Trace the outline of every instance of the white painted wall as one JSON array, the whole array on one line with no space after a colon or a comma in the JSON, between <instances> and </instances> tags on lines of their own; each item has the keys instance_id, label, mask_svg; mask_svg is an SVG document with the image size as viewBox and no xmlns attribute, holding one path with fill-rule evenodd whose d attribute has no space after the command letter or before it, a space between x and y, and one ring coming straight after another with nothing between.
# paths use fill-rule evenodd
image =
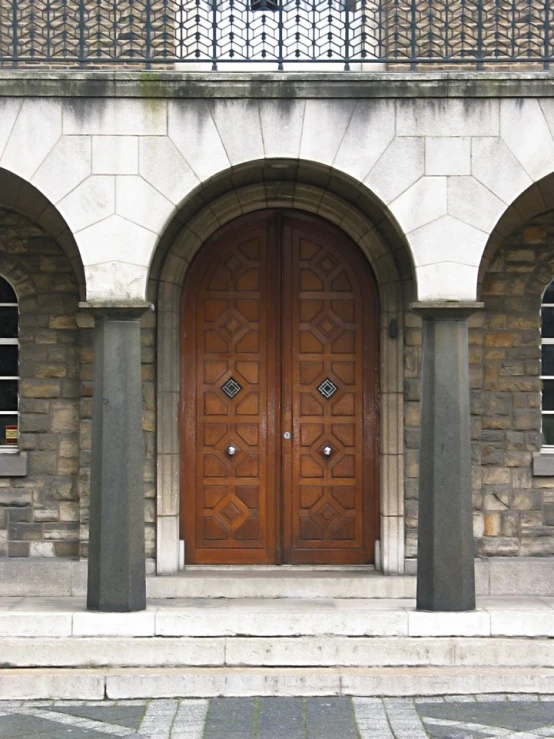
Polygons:
<instances>
[{"instance_id":1,"label":"white painted wall","mask_svg":"<svg viewBox=\"0 0 554 739\"><path fill-rule=\"evenodd\" d=\"M85 266L88 298L144 298L150 261L161 234L183 200L203 181L240 163L266 158L285 157L321 163L353 177L382 201L408 239L417 273L418 299L475 299L478 267L489 235L506 208L534 182L554 171L554 99L515 99L289 100L195 100L8 98L0 98L0 166L34 184L58 208L74 234Z\"/></svg>"}]
</instances>

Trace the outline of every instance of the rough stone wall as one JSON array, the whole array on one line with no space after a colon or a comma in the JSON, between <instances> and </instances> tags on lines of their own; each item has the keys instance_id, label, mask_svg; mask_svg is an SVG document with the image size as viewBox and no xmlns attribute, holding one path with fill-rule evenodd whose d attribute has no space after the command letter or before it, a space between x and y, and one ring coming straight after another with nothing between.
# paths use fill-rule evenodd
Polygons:
<instances>
[{"instance_id":1,"label":"rough stone wall","mask_svg":"<svg viewBox=\"0 0 554 739\"><path fill-rule=\"evenodd\" d=\"M93 323L91 318L78 312L79 293L71 264L59 245L41 229L23 216L0 208L0 273L13 284L19 297L20 323L20 450L28 452L28 475L24 477L0 477L0 556L74 557L87 555L93 368ZM144 317L142 328L143 423L146 457L144 469L146 555L155 557L155 356L155 313Z\"/></svg>"},{"instance_id":2,"label":"rough stone wall","mask_svg":"<svg viewBox=\"0 0 554 739\"><path fill-rule=\"evenodd\" d=\"M78 289L71 264L57 243L31 222L18 214L0 208L0 271L14 286L19 298L20 324L20 448L28 452L28 476L12 478L0 477L0 556L76 556L78 552L79 514L77 479L79 463L79 390L76 313L78 302Z\"/></svg>"},{"instance_id":3,"label":"rough stone wall","mask_svg":"<svg viewBox=\"0 0 554 739\"><path fill-rule=\"evenodd\" d=\"M540 310L542 292L554 277L554 210L529 222L513 234L499 251L484 277L481 298L485 304L485 311L470 318L470 370L472 429L474 530L477 556L531 556L554 555L554 478L534 477L532 473L532 455L541 449ZM405 346L405 366L406 522L407 556L415 557L417 549L417 506L419 435L419 389L421 365L421 330L419 317L408 313Z\"/></svg>"}]
</instances>

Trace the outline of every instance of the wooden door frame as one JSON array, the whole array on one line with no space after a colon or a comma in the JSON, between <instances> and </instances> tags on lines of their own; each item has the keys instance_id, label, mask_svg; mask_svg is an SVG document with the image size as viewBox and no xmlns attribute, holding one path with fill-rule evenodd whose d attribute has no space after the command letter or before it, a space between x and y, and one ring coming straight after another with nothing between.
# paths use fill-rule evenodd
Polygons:
<instances>
[{"instance_id":1,"label":"wooden door frame","mask_svg":"<svg viewBox=\"0 0 554 739\"><path fill-rule=\"evenodd\" d=\"M179 429L186 429L192 424L186 423L185 398L191 403L191 381L195 376L195 363L192 377L186 377L186 339L196 335L196 323L198 272L206 267L210 257L210 250L228 234L231 240L243 222L248 229L273 221L276 227L273 234L280 245L285 235L280 222L284 213L289 217L289 224L305 224L308 230L320 234L324 241L338 242L341 252L350 268L363 277L357 282L363 298L362 313L362 328L364 340L362 401L363 405L364 473L365 496L372 502L364 507L364 544L368 563L373 561L373 552L367 548L368 541L373 542L379 538L379 440L380 434L379 411L380 366L379 357L379 292L373 271L355 243L338 227L322 218L311 214L281 209L265 209L236 218L213 233L197 252L183 282L180 303L180 311L182 326L180 342L180 374ZM283 561L283 553L291 548L283 539L286 510L282 507L282 495L283 451L280 429L273 436L275 447L271 456L275 459L274 472L275 495L269 494L269 503L274 506L273 517L277 530L268 535L268 549L273 548L276 565ZM184 542L195 540L196 524L196 487L193 495L183 488L188 477L187 464L191 464L191 450L187 454L186 445L196 438L196 434L187 432L187 438L180 441L180 505L179 528ZM273 375L278 359L276 351L282 344L283 321L275 319L279 335L271 350L269 374ZM274 382L275 398L268 408L268 423L276 424L275 409L281 406L281 383ZM282 291L280 286L271 299L277 315L282 316ZM272 243L276 273L281 274L280 254L284 251ZM190 516L185 515L185 501L188 497ZM315 560L321 560L325 557L322 551L315 556ZM375 381L369 382L369 371L374 373ZM253 564L258 561L253 551ZM236 556L229 554L230 561Z\"/></svg>"}]
</instances>

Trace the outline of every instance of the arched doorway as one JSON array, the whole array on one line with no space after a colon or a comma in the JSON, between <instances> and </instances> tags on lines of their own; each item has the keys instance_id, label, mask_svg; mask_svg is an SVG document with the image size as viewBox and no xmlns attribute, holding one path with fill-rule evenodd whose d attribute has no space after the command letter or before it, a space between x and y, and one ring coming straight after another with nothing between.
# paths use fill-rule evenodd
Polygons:
<instances>
[{"instance_id":1,"label":"arched doorway","mask_svg":"<svg viewBox=\"0 0 554 739\"><path fill-rule=\"evenodd\" d=\"M214 234L197 254L187 273L182 296L181 337L181 531L188 563L256 564L275 563L320 564L372 563L378 530L378 427L379 318L378 291L371 269L358 248L344 233L321 218L289 210L266 210L238 218Z\"/></svg>"}]
</instances>

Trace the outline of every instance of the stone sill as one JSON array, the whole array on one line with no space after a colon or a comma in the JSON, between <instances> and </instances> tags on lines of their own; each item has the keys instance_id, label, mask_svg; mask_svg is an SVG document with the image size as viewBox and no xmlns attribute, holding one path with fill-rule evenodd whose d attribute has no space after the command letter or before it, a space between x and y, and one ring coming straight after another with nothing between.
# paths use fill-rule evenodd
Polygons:
<instances>
[{"instance_id":1,"label":"stone sill","mask_svg":"<svg viewBox=\"0 0 554 739\"><path fill-rule=\"evenodd\" d=\"M0 477L25 477L28 473L28 457L27 452L17 452L19 453L8 452L4 453L0 451Z\"/></svg>"},{"instance_id":2,"label":"stone sill","mask_svg":"<svg viewBox=\"0 0 554 739\"><path fill-rule=\"evenodd\" d=\"M554 477L554 447L551 452L542 451L534 454L533 457L533 476L540 477Z\"/></svg>"},{"instance_id":3,"label":"stone sill","mask_svg":"<svg viewBox=\"0 0 554 739\"><path fill-rule=\"evenodd\" d=\"M147 98L172 99L239 98L243 99L338 98L346 99L399 98L443 98L554 97L554 73L547 71L496 72L454 71L430 72L328 72L315 70L308 72L203 72L123 70L106 71L58 70L5 70L0 70L0 97Z\"/></svg>"}]
</instances>

